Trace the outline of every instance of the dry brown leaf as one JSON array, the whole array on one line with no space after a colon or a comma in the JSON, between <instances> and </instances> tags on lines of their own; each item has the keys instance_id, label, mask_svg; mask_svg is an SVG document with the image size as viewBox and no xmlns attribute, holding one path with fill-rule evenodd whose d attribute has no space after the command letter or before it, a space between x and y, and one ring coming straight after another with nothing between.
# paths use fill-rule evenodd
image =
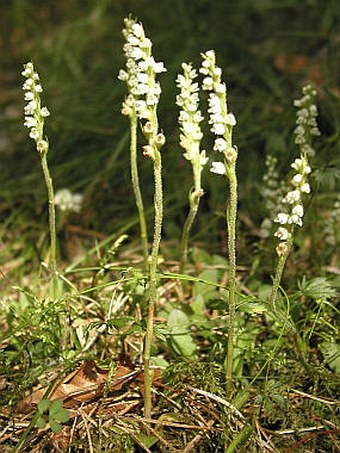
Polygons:
<instances>
[{"instance_id":1,"label":"dry brown leaf","mask_svg":"<svg viewBox=\"0 0 340 453\"><path fill-rule=\"evenodd\" d=\"M83 402L88 402L103 394L104 387L109 375L109 370L103 369L96 365L95 361L87 361L81 365L81 367L71 373L61 382L56 383L49 396L49 400L62 399L65 407L70 408L78 406ZM112 378L110 384L110 392L119 391L123 385L138 375L140 371L134 371L130 368L118 364L115 374ZM18 403L17 410L25 413L30 412L39 402L43 398L48 386L38 389Z\"/></svg>"}]
</instances>

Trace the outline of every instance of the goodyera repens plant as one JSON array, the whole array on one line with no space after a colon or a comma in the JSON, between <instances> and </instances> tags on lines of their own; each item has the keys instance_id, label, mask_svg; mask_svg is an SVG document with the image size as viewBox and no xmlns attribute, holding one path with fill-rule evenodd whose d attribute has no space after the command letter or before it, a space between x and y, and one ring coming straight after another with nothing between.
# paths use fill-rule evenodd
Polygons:
<instances>
[{"instance_id":1,"label":"goodyera repens plant","mask_svg":"<svg viewBox=\"0 0 340 453\"><path fill-rule=\"evenodd\" d=\"M203 59L200 71L204 76L201 88L209 93L208 103L209 122L211 126L211 131L215 136L214 147L212 148L223 156L223 162L217 161L212 163L211 171L217 174L226 175L229 183L229 201L226 211L226 220L228 232L229 278L229 320L228 343L226 362L226 369L227 391L230 395L232 388L232 375L235 322L235 300L236 278L236 230L237 208L237 187L236 162L238 155L237 147L233 145L232 138L232 134L233 128L236 124L236 120L234 115L228 111L227 100L227 93L226 84L221 81L222 70L216 65L215 56L215 52L211 50L205 53L201 54Z\"/></svg>"},{"instance_id":2,"label":"goodyera repens plant","mask_svg":"<svg viewBox=\"0 0 340 453\"><path fill-rule=\"evenodd\" d=\"M119 72L118 78L126 83L128 92L122 106L122 113L130 118L131 134L130 153L132 182L139 217L145 264L149 277L149 292L148 315L143 348L144 382L144 414L147 419L151 418L152 406L151 391L153 376L151 353L154 325L154 315L157 298L157 266L162 229L163 211L162 163L161 150L165 142L165 137L158 124L157 109L162 89L155 77L166 70L162 62L155 62L152 53L152 43L145 35L142 24L129 17L125 19L123 34L125 39L124 50L127 66ZM238 149L233 143L232 131L236 123L235 115L228 111L226 84L222 80L222 70L216 64L215 52L211 50L202 54L202 64L199 71L203 76L201 88L208 93L208 109L210 129L214 136L213 152L215 156L211 166L211 172L225 176L228 184L229 196L226 211L229 265L228 338L225 366L227 393L230 397L233 389L233 363L235 332L236 252L236 226L238 201L236 167ZM298 108L295 132L295 143L300 147L300 155L291 165L294 171L289 188L279 205L280 209L273 220L278 226L274 234L279 241L276 249L278 261L270 296L270 302L274 315L282 316L276 308L276 300L285 264L292 246L295 229L302 226L304 213L303 197L311 191L308 180L311 170L308 159L313 155L312 138L320 134L316 123L317 109L314 103L316 91L310 85L303 87L303 97L293 103ZM196 215L203 192L201 185L202 172L209 159L205 151L201 150L202 132L200 124L203 120L199 105L199 85L196 81L197 73L191 64L182 63L183 73L177 76L177 87L181 90L175 101L179 107L180 144L184 150L184 158L191 162L194 183L189 195L189 212L184 226L181 244L181 273L187 261L189 233ZM41 161L48 194L51 249L50 254L50 268L52 272L54 290L57 290L55 203L61 210L72 209L79 211L82 197L63 190L55 198L47 161L49 146L48 140L44 135L44 120L49 114L47 108L41 106L40 96L42 89L38 76L31 62L24 65L23 75L26 79L23 88L25 92L25 124L30 130L29 135L35 142ZM138 173L137 158L137 131L139 125L147 143L142 146L143 155L151 159L153 165L154 187L154 228L152 248L149 256L146 224ZM276 162L272 159L268 164L272 179L277 178L274 169ZM276 182L272 188L278 190L279 186Z\"/></svg>"},{"instance_id":3,"label":"goodyera repens plant","mask_svg":"<svg viewBox=\"0 0 340 453\"><path fill-rule=\"evenodd\" d=\"M181 133L180 138L180 144L185 151L183 155L185 159L191 162L193 173L194 186L189 195L189 211L183 229L181 244L181 250L180 273L184 272L184 267L187 261L189 234L198 210L200 199L203 196L204 192L201 186L201 178L202 170L208 161L205 150L200 151L200 145L203 135L201 130L200 123L203 119L201 112L198 108L199 100L199 86L197 82L193 82L197 77L197 72L190 64L182 63L183 74L179 74L176 81L177 85L180 89L180 93L176 99L176 103L181 109L180 114L178 119L180 126Z\"/></svg>"},{"instance_id":4,"label":"goodyera repens plant","mask_svg":"<svg viewBox=\"0 0 340 453\"><path fill-rule=\"evenodd\" d=\"M271 306L275 314L277 314L276 301L285 263L287 259L293 243L293 239L295 228L303 226L303 217L304 213L303 196L310 193L311 189L308 180L311 170L307 156L314 155L314 150L312 147L312 138L321 134L316 123L317 109L315 104L316 90L310 85L303 87L303 98L294 101L294 105L298 108L296 121L295 136L295 142L300 148L300 157L296 159L290 166L296 171L290 182L290 189L286 194L282 201L284 208L277 215L274 221L280 225L277 229L274 234L280 241L276 248L277 255L279 257L270 297Z\"/></svg>"},{"instance_id":5,"label":"goodyera repens plant","mask_svg":"<svg viewBox=\"0 0 340 453\"><path fill-rule=\"evenodd\" d=\"M159 149L162 145L163 138L162 134L158 134L158 124L156 111L161 91L160 85L155 79L155 74L166 71L162 62L156 63L151 54L152 46L151 40L145 36L143 26L130 18L126 18L123 33L126 42L123 49L126 57L126 69L120 70L118 78L126 82L128 90L128 95L124 101L122 108L122 113L130 118L130 132L131 136L130 149L131 178L138 212L145 265L146 269L148 266L148 248L147 229L142 197L139 181L138 167L137 162L137 135L138 119L142 120L146 120L143 128L143 132L152 148L144 147L144 155L149 155L154 159L151 141L154 145L158 141Z\"/></svg>"},{"instance_id":6,"label":"goodyera repens plant","mask_svg":"<svg viewBox=\"0 0 340 453\"><path fill-rule=\"evenodd\" d=\"M57 288L57 274L56 247L56 229L54 192L53 185L48 166L47 157L49 149L49 145L48 138L44 136L44 121L50 114L49 110L45 107L41 107L41 94L43 90L38 73L35 70L32 62L27 62L24 66L22 74L26 79L22 87L25 92L24 98L27 103L24 109L25 118L24 125L30 129L29 136L35 141L37 150L40 156L43 173L48 192L49 214L50 240L50 268L52 272L53 286L53 291L55 295Z\"/></svg>"},{"instance_id":7,"label":"goodyera repens plant","mask_svg":"<svg viewBox=\"0 0 340 453\"><path fill-rule=\"evenodd\" d=\"M165 143L165 135L159 131L157 109L161 92L160 84L156 80L156 74L166 71L162 62L155 62L151 52L152 43L145 35L143 25L130 18L126 18L123 32L126 42L124 46L125 55L127 59L126 70L120 70L119 79L126 82L129 93L123 104L122 113L130 117L131 122L139 120L143 134L147 141L147 145L143 146L143 154L152 159L154 172L155 193L154 197L155 211L154 231L153 242L149 266L149 298L148 317L143 354L145 387L144 410L145 418L151 418L151 390L152 380L151 357L151 348L153 336L154 312L157 296L156 275L162 225L163 211L162 166L162 162L160 150ZM136 148L136 140L132 139L134 148ZM130 130L135 135L135 127Z\"/></svg>"}]
</instances>

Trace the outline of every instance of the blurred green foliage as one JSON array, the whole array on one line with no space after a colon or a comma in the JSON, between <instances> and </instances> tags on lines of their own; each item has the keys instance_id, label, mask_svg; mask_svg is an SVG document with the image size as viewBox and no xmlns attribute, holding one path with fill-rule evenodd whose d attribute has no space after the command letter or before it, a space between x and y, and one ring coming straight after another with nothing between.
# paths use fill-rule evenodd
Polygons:
<instances>
[{"instance_id":1,"label":"blurred green foliage","mask_svg":"<svg viewBox=\"0 0 340 453\"><path fill-rule=\"evenodd\" d=\"M43 99L52 113L45 126L50 140L49 162L56 189L65 187L85 193L85 208L77 223L108 235L134 220L134 227L128 231L133 235L139 229L129 173L129 146L128 121L120 113L120 106L125 93L125 86L117 80L118 71L124 64L122 30L124 17L130 13L140 19L153 43L155 59L164 62L169 71L160 78L163 91L160 106L160 123L168 140L163 152L166 205L164 231L166 239L179 239L187 208L187 192L191 184L191 169L178 144L178 135L175 79L182 61L191 61L198 67L201 52L212 48L216 50L218 63L223 69L229 92L228 102L238 121L235 131L235 142L240 149L238 166L241 214L251 221L253 231L249 231L249 223L242 221L240 227L250 241L261 220L261 199L257 189L264 170L265 155L270 152L278 156L283 176L287 173L289 163L296 154L291 132L294 127L295 113L292 103L306 80L311 77L319 90L320 126L325 140L319 140L315 166L326 170L338 156L339 122L339 88L337 84L339 29L338 6L336 0L240 0L236 2L221 0L171 1L123 0L76 1L1 0L0 5L1 51L0 96L1 113L0 118L0 210L3 231L14 231L12 239L29 231L29 242L37 242L44 229L47 210L45 189L41 177L38 158L22 124L23 93L20 73L23 63L33 59L44 86ZM225 241L223 235L224 225L225 181L206 171L202 181L206 191L195 227L195 240L209 242L213 251L218 251ZM141 181L151 226L153 188L151 163L140 155ZM335 191L325 183L321 190ZM208 152L211 145L208 138L205 145Z\"/></svg>"}]
</instances>

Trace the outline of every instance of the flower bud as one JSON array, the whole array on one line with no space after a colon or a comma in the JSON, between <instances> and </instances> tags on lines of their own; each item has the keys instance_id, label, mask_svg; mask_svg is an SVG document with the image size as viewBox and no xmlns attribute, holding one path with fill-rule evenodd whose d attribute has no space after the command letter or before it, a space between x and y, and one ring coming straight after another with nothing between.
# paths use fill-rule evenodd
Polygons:
<instances>
[{"instance_id":1,"label":"flower bud","mask_svg":"<svg viewBox=\"0 0 340 453\"><path fill-rule=\"evenodd\" d=\"M38 152L42 154L47 153L48 151L49 146L47 141L45 140L39 140L36 145L37 149Z\"/></svg>"},{"instance_id":2,"label":"flower bud","mask_svg":"<svg viewBox=\"0 0 340 453\"><path fill-rule=\"evenodd\" d=\"M154 139L154 143L159 150L165 143L166 141L166 139L163 133L158 133Z\"/></svg>"}]
</instances>

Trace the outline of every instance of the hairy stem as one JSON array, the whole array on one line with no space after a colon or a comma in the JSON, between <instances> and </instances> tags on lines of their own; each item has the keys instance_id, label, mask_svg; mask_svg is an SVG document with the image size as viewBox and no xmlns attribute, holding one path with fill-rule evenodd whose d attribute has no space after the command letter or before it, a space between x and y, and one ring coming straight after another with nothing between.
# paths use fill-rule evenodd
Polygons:
<instances>
[{"instance_id":1,"label":"hairy stem","mask_svg":"<svg viewBox=\"0 0 340 453\"><path fill-rule=\"evenodd\" d=\"M235 164L231 164L227 170L227 174L229 181L229 197L230 195L229 205L226 212L226 216L228 232L228 243L229 265L229 324L228 339L226 363L227 394L230 394L233 386L233 376L232 372L233 364L234 337L235 333L235 299L236 277L236 230L237 208L237 180Z\"/></svg>"},{"instance_id":2,"label":"hairy stem","mask_svg":"<svg viewBox=\"0 0 340 453\"><path fill-rule=\"evenodd\" d=\"M138 171L137 158L137 131L138 119L136 115L132 115L130 119L130 124L131 138L130 149L131 175L133 190L134 190L135 200L138 212L143 252L145 268L148 269L148 248L147 229L144 209L142 197L140 188Z\"/></svg>"},{"instance_id":3,"label":"hairy stem","mask_svg":"<svg viewBox=\"0 0 340 453\"><path fill-rule=\"evenodd\" d=\"M47 187L49 208L49 218L50 240L50 267L52 274L53 296L57 296L57 272L56 249L56 220L55 211L54 192L53 185L48 166L47 159L47 153L41 153L41 161L45 182Z\"/></svg>"},{"instance_id":4,"label":"hairy stem","mask_svg":"<svg viewBox=\"0 0 340 453\"><path fill-rule=\"evenodd\" d=\"M144 366L144 414L147 419L151 418L152 403L151 394L151 389L153 377L150 365L151 355L151 349L153 337L154 317L154 311L157 298L157 284L156 277L157 265L161 235L163 212L163 199L162 176L162 170L161 155L158 149L155 148L154 171L155 194L154 199L155 212L154 233L149 269L149 297L148 318L145 339L143 356Z\"/></svg>"}]
</instances>

